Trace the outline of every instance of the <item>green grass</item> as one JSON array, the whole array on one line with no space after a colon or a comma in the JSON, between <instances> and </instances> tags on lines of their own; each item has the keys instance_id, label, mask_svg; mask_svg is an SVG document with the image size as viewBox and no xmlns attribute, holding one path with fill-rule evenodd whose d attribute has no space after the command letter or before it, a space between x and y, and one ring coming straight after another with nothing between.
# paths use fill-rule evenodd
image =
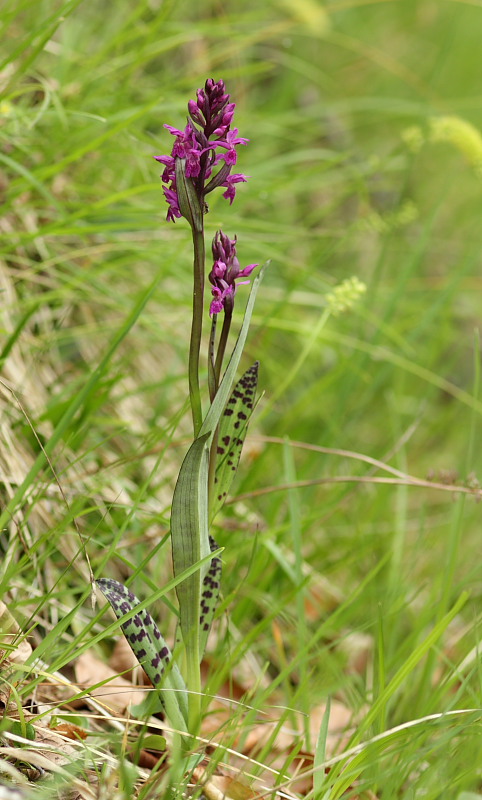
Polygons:
<instances>
[{"instance_id":1,"label":"green grass","mask_svg":"<svg viewBox=\"0 0 482 800\"><path fill-rule=\"evenodd\" d=\"M83 650L108 660L119 626L89 603L90 572L127 581L151 608L167 639L173 635L175 593L162 593L172 577L168 531L173 486L191 434L186 398L191 278L190 234L186 222L167 225L158 166L151 158L171 147L163 124L183 125L187 101L207 77L223 78L237 106L237 126L250 143L240 154L239 169L251 176L231 207L214 195L207 218L208 238L219 228L237 237L241 265L271 259L257 301L242 367L259 358L261 398L249 435L233 496L214 532L224 550L223 601L207 667L206 694L222 692L227 681L238 691L221 747L210 752L210 764L240 769L258 794L273 768L275 783L292 796L334 800L370 791L380 798L464 800L481 795L480 507L470 490L482 476L480 452L482 399L480 384L482 107L479 74L482 9L477 2L438 0L181 3L120 0L109 9L97 0L3 2L1 18L0 277L1 446L0 451L0 597L44 664L21 667L7 716L27 716L39 733L41 721L68 714L43 686L56 670L75 683L72 665ZM72 712L89 734L51 777L23 785L26 798L67 797L72 788L87 799L99 783L107 796L148 800L181 792L183 764L153 774L127 756L136 724L106 719L91 706ZM354 309L320 324L329 291L354 274L368 289ZM352 713L351 729L333 751L329 724L310 731L309 718L330 697ZM304 747L317 757L316 793L291 781L290 763ZM280 723L244 759L231 755L268 716ZM299 731L288 749L279 746L281 726ZM18 759L0 777L18 783L22 772ZM247 292L239 287L238 324ZM356 649L363 633L364 650L357 664Z\"/></svg>"}]
</instances>

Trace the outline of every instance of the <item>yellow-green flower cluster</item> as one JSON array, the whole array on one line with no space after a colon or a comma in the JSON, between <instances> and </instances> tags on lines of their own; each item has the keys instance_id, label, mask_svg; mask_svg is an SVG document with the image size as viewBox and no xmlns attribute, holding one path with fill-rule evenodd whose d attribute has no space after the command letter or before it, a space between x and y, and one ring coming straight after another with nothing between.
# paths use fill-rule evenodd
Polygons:
<instances>
[{"instance_id":1,"label":"yellow-green flower cluster","mask_svg":"<svg viewBox=\"0 0 482 800\"><path fill-rule=\"evenodd\" d=\"M430 127L430 140L433 142L447 142L453 144L466 158L469 163L474 166L478 174L482 175L482 136L479 130L473 125L465 120L455 116L445 116L432 119Z\"/></svg>"},{"instance_id":2,"label":"yellow-green flower cluster","mask_svg":"<svg viewBox=\"0 0 482 800\"><path fill-rule=\"evenodd\" d=\"M414 154L418 153L426 142L427 138L420 127L416 126L411 126L402 132L401 137L407 148Z\"/></svg>"},{"instance_id":3,"label":"yellow-green flower cluster","mask_svg":"<svg viewBox=\"0 0 482 800\"><path fill-rule=\"evenodd\" d=\"M402 135L402 139L410 150L416 154L425 143L450 143L459 150L480 177L482 174L482 134L473 124L457 116L440 116L431 118L428 123L428 129L424 131L415 125L405 130Z\"/></svg>"},{"instance_id":4,"label":"yellow-green flower cluster","mask_svg":"<svg viewBox=\"0 0 482 800\"><path fill-rule=\"evenodd\" d=\"M356 223L355 228L361 231L372 231L378 233L383 233L398 229L410 224L418 217L418 210L415 204L411 201L406 201L397 209L382 216L377 211L373 210L364 216Z\"/></svg>"},{"instance_id":5,"label":"yellow-green flower cluster","mask_svg":"<svg viewBox=\"0 0 482 800\"><path fill-rule=\"evenodd\" d=\"M350 309L366 291L366 285L356 277L354 276L345 280L334 288L326 297L326 304L329 311L335 316Z\"/></svg>"}]
</instances>

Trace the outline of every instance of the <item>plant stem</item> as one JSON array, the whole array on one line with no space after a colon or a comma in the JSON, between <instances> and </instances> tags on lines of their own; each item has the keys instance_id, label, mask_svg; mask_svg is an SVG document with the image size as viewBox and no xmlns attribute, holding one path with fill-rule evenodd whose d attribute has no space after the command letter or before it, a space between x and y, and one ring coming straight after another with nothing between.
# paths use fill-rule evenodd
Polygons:
<instances>
[{"instance_id":1,"label":"plant stem","mask_svg":"<svg viewBox=\"0 0 482 800\"><path fill-rule=\"evenodd\" d=\"M189 356L189 390L194 432L196 438L202 425L202 408L199 381L199 363L204 305L205 240L203 225L201 231L192 229L194 251L193 274L193 309Z\"/></svg>"},{"instance_id":2,"label":"plant stem","mask_svg":"<svg viewBox=\"0 0 482 800\"><path fill-rule=\"evenodd\" d=\"M215 340L217 315L215 313L212 318L211 330L210 335L208 349L208 384L210 400L211 404L213 402L217 389L215 377L215 358L214 354Z\"/></svg>"},{"instance_id":3,"label":"plant stem","mask_svg":"<svg viewBox=\"0 0 482 800\"><path fill-rule=\"evenodd\" d=\"M216 357L214 373L215 373L216 392L219 385L222 366L232 319L232 308L225 311L223 325L221 333Z\"/></svg>"},{"instance_id":4,"label":"plant stem","mask_svg":"<svg viewBox=\"0 0 482 800\"><path fill-rule=\"evenodd\" d=\"M222 366L232 319L232 308L225 312L214 368L214 391L211 397L211 403L219 387ZM216 459L218 443L218 437L219 425L214 433L211 445L209 459L208 486L208 505L211 510L213 497L215 477ZM213 315L213 322L217 316Z\"/></svg>"},{"instance_id":5,"label":"plant stem","mask_svg":"<svg viewBox=\"0 0 482 800\"><path fill-rule=\"evenodd\" d=\"M188 729L191 737L196 737L199 732L201 717L201 680L199 650L199 627L197 626L191 630L186 648L187 681L188 695Z\"/></svg>"}]
</instances>

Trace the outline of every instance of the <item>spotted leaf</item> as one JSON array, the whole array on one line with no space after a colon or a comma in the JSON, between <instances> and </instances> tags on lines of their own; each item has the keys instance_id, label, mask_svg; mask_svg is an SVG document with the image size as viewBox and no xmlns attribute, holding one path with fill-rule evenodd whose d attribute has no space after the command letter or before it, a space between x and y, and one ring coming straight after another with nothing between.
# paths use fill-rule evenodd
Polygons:
<instances>
[{"instance_id":1,"label":"spotted leaf","mask_svg":"<svg viewBox=\"0 0 482 800\"><path fill-rule=\"evenodd\" d=\"M220 421L219 428L217 451L217 462L212 506L211 513L213 518L219 511L224 503L236 473L250 418L253 408L257 385L259 362L255 362L244 374L237 383L227 403Z\"/></svg>"},{"instance_id":2,"label":"spotted leaf","mask_svg":"<svg viewBox=\"0 0 482 800\"><path fill-rule=\"evenodd\" d=\"M220 556L214 556L211 561L207 572L204 577L201 589L201 599L199 623L200 633L200 660L202 660L206 646L207 640L219 599L221 574L222 570L222 562ZM180 625L178 624L176 629L174 650L181 644L182 640ZM218 550L219 546L210 534L209 541L212 552Z\"/></svg>"},{"instance_id":3,"label":"spotted leaf","mask_svg":"<svg viewBox=\"0 0 482 800\"><path fill-rule=\"evenodd\" d=\"M207 640L219 598L222 567L221 557L215 555L210 562L208 570L204 578L202 588L200 614L200 657L202 658L206 646ZM214 539L210 534L209 540L212 553L219 548Z\"/></svg>"},{"instance_id":4,"label":"spotted leaf","mask_svg":"<svg viewBox=\"0 0 482 800\"><path fill-rule=\"evenodd\" d=\"M185 684L177 665L172 659L172 654L157 626L146 608L136 613L136 607L140 604L140 600L122 584L112 579L99 579L97 585L107 599L118 619L123 619L127 613L132 615L119 624L133 652L155 688L159 689L160 695L170 721L176 727L181 730L186 730L187 714L187 696Z\"/></svg>"}]
</instances>

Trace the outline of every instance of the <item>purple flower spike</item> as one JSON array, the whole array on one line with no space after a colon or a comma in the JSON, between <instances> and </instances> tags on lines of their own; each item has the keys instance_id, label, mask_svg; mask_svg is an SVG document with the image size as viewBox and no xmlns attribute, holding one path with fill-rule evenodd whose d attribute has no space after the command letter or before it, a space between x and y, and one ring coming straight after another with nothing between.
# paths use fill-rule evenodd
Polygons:
<instances>
[{"instance_id":1,"label":"purple flower spike","mask_svg":"<svg viewBox=\"0 0 482 800\"><path fill-rule=\"evenodd\" d=\"M236 236L232 241L222 231L218 231L213 240L212 249L214 261L213 267L209 275L209 279L212 285L212 299L210 307L210 315L217 314L223 310L232 314L237 279L249 276L257 264L251 264L241 270L236 253ZM250 281L238 281L239 284L246 284Z\"/></svg>"},{"instance_id":2,"label":"purple flower spike","mask_svg":"<svg viewBox=\"0 0 482 800\"><path fill-rule=\"evenodd\" d=\"M227 190L222 195L232 204L236 191L235 184L246 181L248 177L240 173L231 175L231 170L237 161L237 146L246 144L250 140L238 136L238 128L231 128L235 110L235 103L229 103L230 96L225 91L224 82L208 79L203 89L197 89L196 100L190 100L188 104L189 116L186 127L182 130L166 124L164 127L176 138L170 155L154 156L155 160L163 164L165 168L161 176L163 182L169 185L163 188L169 207L167 219L172 221L186 214L186 208L181 202L182 212L180 207L176 184L176 160L180 159L184 162L183 173L192 183L200 209L205 209L205 196L220 185Z\"/></svg>"}]
</instances>

